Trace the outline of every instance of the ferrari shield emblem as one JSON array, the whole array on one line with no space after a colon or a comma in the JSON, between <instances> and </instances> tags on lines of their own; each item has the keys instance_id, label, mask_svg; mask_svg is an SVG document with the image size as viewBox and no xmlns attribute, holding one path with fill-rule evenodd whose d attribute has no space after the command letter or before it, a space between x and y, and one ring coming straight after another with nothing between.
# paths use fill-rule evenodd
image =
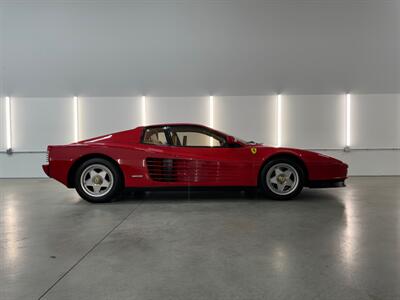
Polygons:
<instances>
[{"instance_id":1,"label":"ferrari shield emblem","mask_svg":"<svg viewBox=\"0 0 400 300\"><path fill-rule=\"evenodd\" d=\"M254 154L258 153L257 152L257 148L253 147L251 149L251 153Z\"/></svg>"}]
</instances>

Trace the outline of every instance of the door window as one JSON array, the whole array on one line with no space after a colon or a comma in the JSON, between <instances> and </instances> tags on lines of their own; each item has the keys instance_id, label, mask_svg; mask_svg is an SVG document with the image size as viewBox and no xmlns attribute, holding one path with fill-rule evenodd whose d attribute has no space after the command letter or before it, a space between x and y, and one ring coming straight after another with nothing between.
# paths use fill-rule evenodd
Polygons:
<instances>
[{"instance_id":1,"label":"door window","mask_svg":"<svg viewBox=\"0 0 400 300\"><path fill-rule=\"evenodd\" d=\"M168 142L166 137L165 132L163 128L147 128L145 131L143 138L143 143L147 144L160 145L168 145Z\"/></svg>"},{"instance_id":2,"label":"door window","mask_svg":"<svg viewBox=\"0 0 400 300\"><path fill-rule=\"evenodd\" d=\"M171 139L172 145L176 146L191 147L223 147L226 145L226 141L224 137L215 133L215 132L208 130L207 128L191 126L179 126L171 128Z\"/></svg>"}]
</instances>

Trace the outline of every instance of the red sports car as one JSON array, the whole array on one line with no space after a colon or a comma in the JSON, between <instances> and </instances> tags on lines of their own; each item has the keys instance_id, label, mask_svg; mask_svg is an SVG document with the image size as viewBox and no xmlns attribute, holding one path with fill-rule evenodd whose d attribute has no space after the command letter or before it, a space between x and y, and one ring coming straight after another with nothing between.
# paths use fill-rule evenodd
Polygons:
<instances>
[{"instance_id":1,"label":"red sports car","mask_svg":"<svg viewBox=\"0 0 400 300\"><path fill-rule=\"evenodd\" d=\"M293 198L305 187L337 187L344 186L344 181L347 177L348 166L339 160L317 153L298 149L269 147L255 142L247 142L205 126L192 124L162 124L136 128L62 146L48 146L48 163L42 167L48 176L57 180L70 188L75 188L81 197L91 202L109 202L124 188L133 188L139 191L161 188L231 187L250 188L258 188L267 196L274 199L284 200Z\"/></svg>"}]
</instances>

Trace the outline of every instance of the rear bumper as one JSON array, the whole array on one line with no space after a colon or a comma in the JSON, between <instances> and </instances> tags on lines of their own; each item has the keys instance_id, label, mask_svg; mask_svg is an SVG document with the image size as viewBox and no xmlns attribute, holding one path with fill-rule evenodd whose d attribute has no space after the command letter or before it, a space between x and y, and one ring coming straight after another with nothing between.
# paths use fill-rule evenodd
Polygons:
<instances>
[{"instance_id":1,"label":"rear bumper","mask_svg":"<svg viewBox=\"0 0 400 300\"><path fill-rule=\"evenodd\" d=\"M50 177L49 172L50 174L50 169L49 165L42 165L42 168L46 175Z\"/></svg>"},{"instance_id":2,"label":"rear bumper","mask_svg":"<svg viewBox=\"0 0 400 300\"><path fill-rule=\"evenodd\" d=\"M311 188L328 188L345 187L345 179L336 179L334 180L319 180L311 181L308 183L308 187Z\"/></svg>"}]
</instances>

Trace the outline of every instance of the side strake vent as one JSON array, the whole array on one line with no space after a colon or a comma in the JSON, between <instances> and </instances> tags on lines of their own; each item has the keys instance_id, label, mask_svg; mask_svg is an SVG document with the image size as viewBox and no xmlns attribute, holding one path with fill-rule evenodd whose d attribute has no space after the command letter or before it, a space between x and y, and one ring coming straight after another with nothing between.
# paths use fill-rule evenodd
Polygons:
<instances>
[{"instance_id":1,"label":"side strake vent","mask_svg":"<svg viewBox=\"0 0 400 300\"><path fill-rule=\"evenodd\" d=\"M176 164L174 159L152 158L147 158L146 161L147 166L149 175L151 179L155 181L168 182L174 182L178 181L177 178L176 169L175 171L174 165Z\"/></svg>"},{"instance_id":2,"label":"side strake vent","mask_svg":"<svg viewBox=\"0 0 400 300\"><path fill-rule=\"evenodd\" d=\"M234 169L225 165L225 168L222 163L217 161L190 160L184 159L151 158L146 158L146 164L150 178L155 181L166 182L218 182L233 179L238 176Z\"/></svg>"}]
</instances>

